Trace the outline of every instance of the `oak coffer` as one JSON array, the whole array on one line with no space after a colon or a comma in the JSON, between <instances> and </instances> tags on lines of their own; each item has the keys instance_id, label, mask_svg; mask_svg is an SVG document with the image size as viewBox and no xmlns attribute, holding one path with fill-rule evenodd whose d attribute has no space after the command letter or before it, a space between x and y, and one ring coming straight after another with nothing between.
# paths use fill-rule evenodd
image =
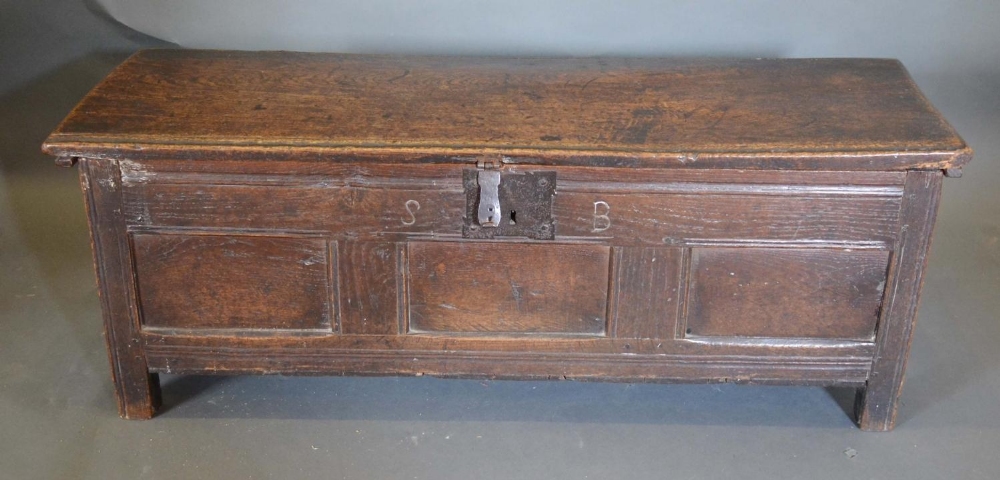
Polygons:
<instances>
[{"instance_id":1,"label":"oak coffer","mask_svg":"<svg viewBox=\"0 0 1000 480\"><path fill-rule=\"evenodd\" d=\"M423 57L167 50L147 50L132 56L86 96L43 145L61 166L79 164L92 237L107 342L121 416L148 419L159 404L158 374L355 374L800 384L856 386L859 425L866 430L892 429L943 177L957 175L973 153L919 91L899 61L879 59L699 59Z\"/></svg>"}]
</instances>

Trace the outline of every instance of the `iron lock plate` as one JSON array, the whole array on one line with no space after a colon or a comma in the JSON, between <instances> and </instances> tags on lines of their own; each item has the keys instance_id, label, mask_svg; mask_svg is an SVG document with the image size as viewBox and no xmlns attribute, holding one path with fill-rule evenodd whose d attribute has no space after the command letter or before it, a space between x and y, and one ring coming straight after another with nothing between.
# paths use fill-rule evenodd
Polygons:
<instances>
[{"instance_id":1,"label":"iron lock plate","mask_svg":"<svg viewBox=\"0 0 1000 480\"><path fill-rule=\"evenodd\" d=\"M555 223L552 217L552 204L556 189L556 171L536 171L520 173L503 172L496 169L464 169L463 182L467 203L463 229L463 238L488 239L499 237L524 237L540 240L551 240L555 238Z\"/></svg>"}]
</instances>

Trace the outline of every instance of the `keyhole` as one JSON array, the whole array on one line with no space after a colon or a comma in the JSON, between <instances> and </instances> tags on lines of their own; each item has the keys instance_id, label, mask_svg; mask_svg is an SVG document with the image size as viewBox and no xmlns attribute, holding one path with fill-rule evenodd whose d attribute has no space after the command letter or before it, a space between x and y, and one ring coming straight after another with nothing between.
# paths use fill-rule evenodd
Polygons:
<instances>
[{"instance_id":1,"label":"keyhole","mask_svg":"<svg viewBox=\"0 0 1000 480\"><path fill-rule=\"evenodd\" d=\"M488 221L490 223L494 223L493 220L494 217L493 217L492 213L494 212L494 208L492 207L488 207L488 211L492 214L490 216L489 214Z\"/></svg>"},{"instance_id":2,"label":"keyhole","mask_svg":"<svg viewBox=\"0 0 1000 480\"><path fill-rule=\"evenodd\" d=\"M513 211L513 209L510 213L510 219L509 224L513 225L516 224L516 211Z\"/></svg>"}]
</instances>

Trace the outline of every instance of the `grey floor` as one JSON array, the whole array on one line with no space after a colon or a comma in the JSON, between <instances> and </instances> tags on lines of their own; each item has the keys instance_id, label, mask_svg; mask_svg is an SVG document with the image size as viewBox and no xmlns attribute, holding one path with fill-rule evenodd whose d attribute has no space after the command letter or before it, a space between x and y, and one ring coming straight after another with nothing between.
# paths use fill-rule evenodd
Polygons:
<instances>
[{"instance_id":1,"label":"grey floor","mask_svg":"<svg viewBox=\"0 0 1000 480\"><path fill-rule=\"evenodd\" d=\"M71 52L0 96L0 478L163 478L385 478L389 479L654 478L909 478L1000 478L1000 326L1000 162L1000 88L992 76L920 79L921 86L978 152L964 178L947 180L897 429L888 435L858 432L844 410L851 400L849 392L817 388L480 381L425 378L164 377L164 412L153 421L129 422L117 418L103 342L84 212L75 170L57 168L37 150L44 137L83 94L114 66L124 55ZM123 37L106 44L124 52L150 41Z\"/></svg>"}]
</instances>

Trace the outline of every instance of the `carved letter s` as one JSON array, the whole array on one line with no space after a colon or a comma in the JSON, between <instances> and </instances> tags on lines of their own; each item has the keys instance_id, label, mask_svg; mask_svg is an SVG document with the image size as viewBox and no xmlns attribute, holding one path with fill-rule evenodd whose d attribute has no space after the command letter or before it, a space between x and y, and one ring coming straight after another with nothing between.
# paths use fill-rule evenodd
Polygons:
<instances>
[{"instance_id":1,"label":"carved letter s","mask_svg":"<svg viewBox=\"0 0 1000 480\"><path fill-rule=\"evenodd\" d=\"M401 219L403 225L410 226L416 224L416 218L415 214L420 208L420 204L415 200L407 200L404 205L408 214L411 216L410 220Z\"/></svg>"}]
</instances>

